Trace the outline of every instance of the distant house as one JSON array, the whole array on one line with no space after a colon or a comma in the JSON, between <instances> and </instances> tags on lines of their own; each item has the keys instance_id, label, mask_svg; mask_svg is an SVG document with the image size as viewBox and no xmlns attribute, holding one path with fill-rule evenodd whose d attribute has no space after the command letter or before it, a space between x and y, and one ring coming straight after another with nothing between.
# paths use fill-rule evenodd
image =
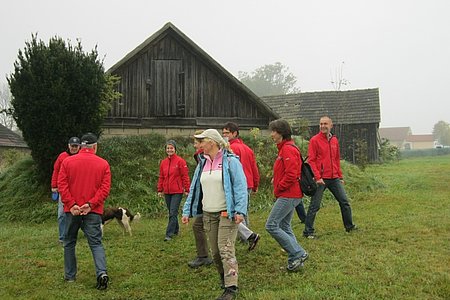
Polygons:
<instances>
[{"instance_id":1,"label":"distant house","mask_svg":"<svg viewBox=\"0 0 450 300\"><path fill-rule=\"evenodd\" d=\"M369 89L342 91L307 92L298 94L262 97L261 99L283 118L290 120L305 120L309 128L309 135L312 136L319 132L319 123L320 117L326 115L332 118L334 126L333 130L340 142L341 156L346 160L356 163L358 146L362 148L367 155L368 161L373 162L378 160L378 148L379 144L378 133L379 123L381 119L380 115L379 92L378 88Z\"/></svg>"},{"instance_id":2,"label":"distant house","mask_svg":"<svg viewBox=\"0 0 450 300\"><path fill-rule=\"evenodd\" d=\"M407 137L404 149L430 149L435 148L436 145L435 140L432 134L422 134L420 135L410 135Z\"/></svg>"},{"instance_id":3,"label":"distant house","mask_svg":"<svg viewBox=\"0 0 450 300\"><path fill-rule=\"evenodd\" d=\"M168 135L182 135L191 133L196 129L215 128L219 129L226 121L233 121L237 123L244 129L253 127L266 128L271 120L278 118L277 114L264 102L171 23L168 23L110 68L107 72L121 77L117 90L123 94L121 99L113 105L103 125L104 133L108 135L129 134L142 134L152 132L158 132Z\"/></svg>"},{"instance_id":4,"label":"distant house","mask_svg":"<svg viewBox=\"0 0 450 300\"><path fill-rule=\"evenodd\" d=\"M400 149L404 149L407 147L408 141L407 142L408 137L412 135L412 132L410 127L388 127L386 128L380 128L379 131L380 138L389 140L390 144L395 146L399 148Z\"/></svg>"},{"instance_id":5,"label":"distant house","mask_svg":"<svg viewBox=\"0 0 450 300\"><path fill-rule=\"evenodd\" d=\"M27 151L29 150L28 146L22 138L22 137L6 127L0 124L0 153L4 151L5 150L13 149L18 150L23 150Z\"/></svg>"}]
</instances>

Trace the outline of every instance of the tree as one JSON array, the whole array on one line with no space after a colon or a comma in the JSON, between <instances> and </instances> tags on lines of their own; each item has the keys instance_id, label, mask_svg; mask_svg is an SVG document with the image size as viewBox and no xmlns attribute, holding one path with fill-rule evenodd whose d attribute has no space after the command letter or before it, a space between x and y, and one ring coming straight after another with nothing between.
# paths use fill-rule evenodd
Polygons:
<instances>
[{"instance_id":1,"label":"tree","mask_svg":"<svg viewBox=\"0 0 450 300\"><path fill-rule=\"evenodd\" d=\"M331 83L335 91L341 91L342 86L345 86L350 85L350 82L346 79L343 77L343 70L344 62L342 62L340 66L335 69L334 76L332 73L331 76Z\"/></svg>"},{"instance_id":2,"label":"tree","mask_svg":"<svg viewBox=\"0 0 450 300\"><path fill-rule=\"evenodd\" d=\"M257 69L249 75L249 73L240 71L238 74L240 81L253 91L256 95L261 96L282 95L286 94L299 93L300 89L295 86L297 81L296 76L289 72L289 68L277 61L275 64L265 65Z\"/></svg>"},{"instance_id":3,"label":"tree","mask_svg":"<svg viewBox=\"0 0 450 300\"><path fill-rule=\"evenodd\" d=\"M14 72L8 78L12 96L13 116L27 143L31 150L32 156L38 167L43 180L49 180L53 162L56 156L67 147L67 141L72 136L79 136L87 132L101 133L101 125L110 104L121 95L113 90L118 78L105 74L103 64L98 58L97 48L85 53L79 40L75 46L59 37L54 37L49 40L48 45L37 39L37 35L32 35L31 41L26 41L24 50L19 50L18 58L14 64Z\"/></svg>"},{"instance_id":4,"label":"tree","mask_svg":"<svg viewBox=\"0 0 450 300\"><path fill-rule=\"evenodd\" d=\"M9 129L13 130L15 127L15 123L12 114L11 95L8 87L6 83L2 83L0 89L0 124L1 124Z\"/></svg>"},{"instance_id":5,"label":"tree","mask_svg":"<svg viewBox=\"0 0 450 300\"><path fill-rule=\"evenodd\" d=\"M450 124L442 120L440 121L434 125L433 130L433 135L435 139L437 139L439 143L446 146L450 145Z\"/></svg>"}]
</instances>

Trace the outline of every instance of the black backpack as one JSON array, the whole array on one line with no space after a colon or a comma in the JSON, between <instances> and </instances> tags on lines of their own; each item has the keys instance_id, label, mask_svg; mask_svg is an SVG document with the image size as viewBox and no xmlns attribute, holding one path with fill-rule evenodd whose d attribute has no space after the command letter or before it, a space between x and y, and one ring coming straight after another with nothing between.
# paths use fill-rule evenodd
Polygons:
<instances>
[{"instance_id":1,"label":"black backpack","mask_svg":"<svg viewBox=\"0 0 450 300\"><path fill-rule=\"evenodd\" d=\"M314 174L313 173L311 167L307 161L307 156L304 160L299 149L296 145L290 144L299 150L300 157L302 161L301 172L301 176L298 180L302 191L305 195L310 196L312 197L315 193L317 189L317 184L314 178Z\"/></svg>"}]
</instances>

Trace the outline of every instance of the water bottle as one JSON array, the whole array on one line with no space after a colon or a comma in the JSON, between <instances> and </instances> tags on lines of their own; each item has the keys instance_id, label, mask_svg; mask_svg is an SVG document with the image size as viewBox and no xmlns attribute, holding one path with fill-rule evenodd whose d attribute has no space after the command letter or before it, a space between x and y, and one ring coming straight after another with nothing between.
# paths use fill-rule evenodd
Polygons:
<instances>
[{"instance_id":1,"label":"water bottle","mask_svg":"<svg viewBox=\"0 0 450 300\"><path fill-rule=\"evenodd\" d=\"M58 201L59 199L59 193L57 192L52 192L52 200L54 201Z\"/></svg>"}]
</instances>

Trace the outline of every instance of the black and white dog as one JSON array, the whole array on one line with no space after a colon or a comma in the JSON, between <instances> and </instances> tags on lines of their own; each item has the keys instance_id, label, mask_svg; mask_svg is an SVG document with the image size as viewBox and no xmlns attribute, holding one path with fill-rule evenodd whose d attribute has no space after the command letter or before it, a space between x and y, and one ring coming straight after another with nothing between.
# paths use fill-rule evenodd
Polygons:
<instances>
[{"instance_id":1,"label":"black and white dog","mask_svg":"<svg viewBox=\"0 0 450 300\"><path fill-rule=\"evenodd\" d=\"M105 208L102 217L102 235L103 233L103 226L110 222L111 220L116 219L123 229L123 233L128 232L131 237L132 233L130 223L134 220L139 220L141 216L140 213L132 214L130 210L126 208L118 207L111 207L109 208Z\"/></svg>"}]
</instances>

